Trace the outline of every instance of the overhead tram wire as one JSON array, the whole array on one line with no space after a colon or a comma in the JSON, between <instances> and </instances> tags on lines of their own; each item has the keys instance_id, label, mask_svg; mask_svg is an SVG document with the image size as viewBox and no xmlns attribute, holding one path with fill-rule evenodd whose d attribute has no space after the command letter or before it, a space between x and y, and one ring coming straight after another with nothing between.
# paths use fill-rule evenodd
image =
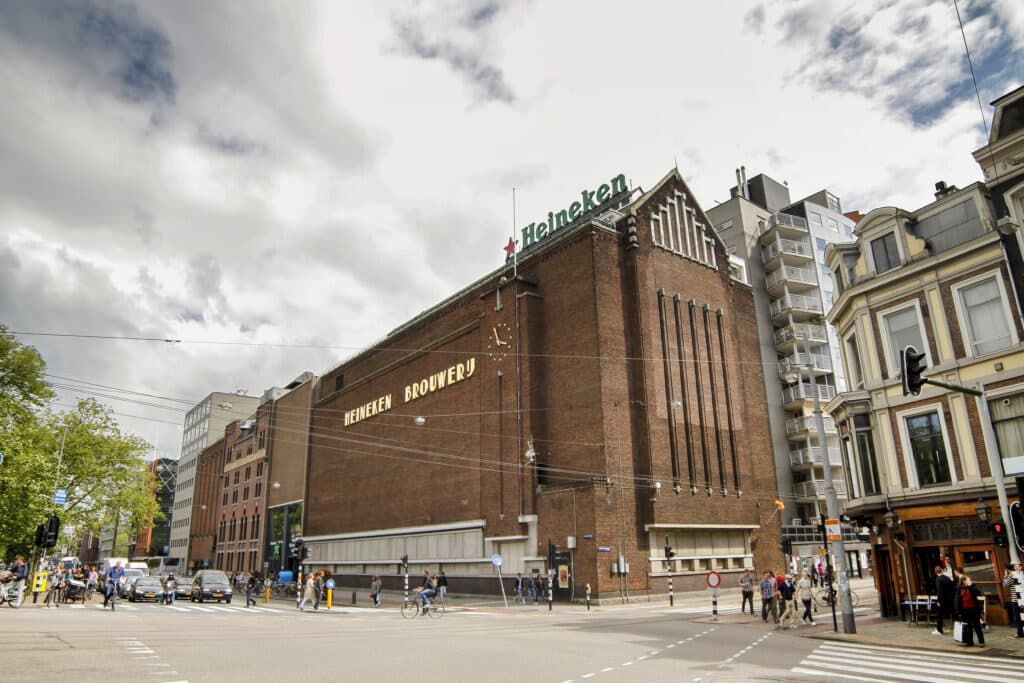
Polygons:
<instances>
[{"instance_id":1,"label":"overhead tram wire","mask_svg":"<svg viewBox=\"0 0 1024 683\"><path fill-rule=\"evenodd\" d=\"M352 346L251 342L212 340L167 339L152 337L140 337L21 331L9 331L11 335L60 337L66 338L158 342L171 342L182 344L241 346L273 348L304 348L309 349L389 352L428 355L464 356L476 352L463 350L428 349L413 347L387 346L375 345ZM558 360L589 360L607 362L642 362L659 363L667 360L660 356L646 357L569 354L533 353L511 354L507 355L523 358ZM778 361L757 361L729 360L728 366L758 365L764 368L774 368ZM719 365L717 360L696 360L688 359L687 363L707 365L712 364ZM339 367L346 361L341 361L334 367Z\"/></svg>"}]
</instances>

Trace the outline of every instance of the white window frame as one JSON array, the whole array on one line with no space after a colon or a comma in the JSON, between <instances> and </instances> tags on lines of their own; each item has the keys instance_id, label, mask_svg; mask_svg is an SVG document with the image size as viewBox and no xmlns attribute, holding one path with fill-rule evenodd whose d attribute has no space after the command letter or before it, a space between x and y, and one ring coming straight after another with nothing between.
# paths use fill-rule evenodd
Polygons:
<instances>
[{"instance_id":1,"label":"white window frame","mask_svg":"<svg viewBox=\"0 0 1024 683\"><path fill-rule=\"evenodd\" d=\"M906 419L930 413L937 413L939 419L950 477L950 483L934 486L930 486L925 490L931 490L950 486L956 486L958 482L950 439L947 427L945 406L940 402L936 402L895 413L897 420L902 446L904 464L907 475L908 490L922 490L917 473Z\"/></svg>"},{"instance_id":2,"label":"white window frame","mask_svg":"<svg viewBox=\"0 0 1024 683\"><path fill-rule=\"evenodd\" d=\"M1018 345L1020 341L1016 330L1015 317L1012 312L1001 271L997 268L977 275L967 280L957 283L951 287L961 336L964 341L966 357L976 357L1001 354L1008 352ZM997 285L1004 314L1007 321L1011 340L1010 345L1002 349L984 354L976 354L975 349L975 342L960 291L994 278Z\"/></svg>"},{"instance_id":3,"label":"white window frame","mask_svg":"<svg viewBox=\"0 0 1024 683\"><path fill-rule=\"evenodd\" d=\"M877 276L886 274L898 269L901 265L906 263L906 256L903 246L901 236L897 230L888 230L869 237L864 237L866 249L866 256L870 263L872 273ZM873 242L890 234L893 234L896 243L900 264L881 273L878 272L874 259Z\"/></svg>"},{"instance_id":4,"label":"white window frame","mask_svg":"<svg viewBox=\"0 0 1024 683\"><path fill-rule=\"evenodd\" d=\"M862 346L856 328L847 335L842 338L843 345L841 354L844 362L848 384L853 391L862 390L865 385L865 380L862 361L860 357L862 352ZM848 345L851 339L857 350L857 361L856 374L859 381L855 383L851 381L851 364L848 351Z\"/></svg>"},{"instance_id":5,"label":"white window frame","mask_svg":"<svg viewBox=\"0 0 1024 683\"><path fill-rule=\"evenodd\" d=\"M898 349L891 349L891 339L888 335L888 327L885 318L890 315L901 312L911 307L915 308L923 349L916 350L925 354L927 366L931 367L934 365L930 355L928 336L921 310L921 304L919 298L910 303L903 303L877 312L877 319L879 332L883 337L883 349L890 379L896 379L900 368Z\"/></svg>"}]
</instances>

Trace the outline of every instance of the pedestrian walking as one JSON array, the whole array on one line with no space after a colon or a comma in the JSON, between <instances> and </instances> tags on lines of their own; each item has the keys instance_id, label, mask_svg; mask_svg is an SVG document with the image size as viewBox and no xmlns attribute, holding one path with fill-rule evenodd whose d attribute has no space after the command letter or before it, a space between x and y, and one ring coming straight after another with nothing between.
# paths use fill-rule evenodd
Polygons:
<instances>
[{"instance_id":1,"label":"pedestrian walking","mask_svg":"<svg viewBox=\"0 0 1024 683\"><path fill-rule=\"evenodd\" d=\"M822 563L819 558L816 569L817 575L817 586L824 586L825 582L825 568L823 563Z\"/></svg>"},{"instance_id":2,"label":"pedestrian walking","mask_svg":"<svg viewBox=\"0 0 1024 683\"><path fill-rule=\"evenodd\" d=\"M304 611L306 603L315 601L315 594L316 592L315 577L312 572L307 574L307 575L304 587L302 591L302 598L298 606L299 611Z\"/></svg>"},{"instance_id":3,"label":"pedestrian walking","mask_svg":"<svg viewBox=\"0 0 1024 683\"><path fill-rule=\"evenodd\" d=\"M796 619L794 606L795 586L789 576L782 576L782 581L777 584L777 591L778 595L780 619L778 628L782 629L791 628L796 628L795 619Z\"/></svg>"},{"instance_id":4,"label":"pedestrian walking","mask_svg":"<svg viewBox=\"0 0 1024 683\"><path fill-rule=\"evenodd\" d=\"M961 645L969 647L974 645L974 634L977 633L978 647L985 647L984 632L982 627L980 614L981 604L981 593L968 574L963 574L961 580L958 593L956 597L956 610L963 622L963 641Z\"/></svg>"},{"instance_id":5,"label":"pedestrian walking","mask_svg":"<svg viewBox=\"0 0 1024 683\"><path fill-rule=\"evenodd\" d=\"M762 604L761 614L763 623L767 623L768 613L770 612L774 623L778 623L777 608L775 597L777 592L776 583L771 571L764 571L762 580L759 583L759 589L761 594Z\"/></svg>"},{"instance_id":6,"label":"pedestrian walking","mask_svg":"<svg viewBox=\"0 0 1024 683\"><path fill-rule=\"evenodd\" d=\"M98 586L98 574L95 565L90 565L88 569L86 582L87 586L87 592L90 594L96 590Z\"/></svg>"},{"instance_id":7,"label":"pedestrian walking","mask_svg":"<svg viewBox=\"0 0 1024 683\"><path fill-rule=\"evenodd\" d=\"M537 587L535 577L531 574L524 578L526 595L524 602L531 601L535 604L537 603Z\"/></svg>"},{"instance_id":8,"label":"pedestrian walking","mask_svg":"<svg viewBox=\"0 0 1024 683\"><path fill-rule=\"evenodd\" d=\"M812 626L816 626L812 614L813 584L809 570L804 570L802 576L796 585L796 596L802 603L804 610L801 620L804 623L808 623Z\"/></svg>"},{"instance_id":9,"label":"pedestrian walking","mask_svg":"<svg viewBox=\"0 0 1024 683\"><path fill-rule=\"evenodd\" d=\"M442 569L437 577L436 576L438 595L441 603L445 604L448 584L447 577L444 571Z\"/></svg>"},{"instance_id":10,"label":"pedestrian walking","mask_svg":"<svg viewBox=\"0 0 1024 683\"><path fill-rule=\"evenodd\" d=\"M170 606L174 606L176 595L176 587L177 581L174 574L168 574L168 575L164 583L164 604Z\"/></svg>"},{"instance_id":11,"label":"pedestrian walking","mask_svg":"<svg viewBox=\"0 0 1024 683\"><path fill-rule=\"evenodd\" d=\"M382 599L382 579L378 576L373 576L371 583L371 596L374 602L374 607L379 607Z\"/></svg>"},{"instance_id":12,"label":"pedestrian walking","mask_svg":"<svg viewBox=\"0 0 1024 683\"><path fill-rule=\"evenodd\" d=\"M59 605L64 585L64 574L62 569L58 568L52 572L47 583L47 588L44 601L44 607L50 607L59 608Z\"/></svg>"},{"instance_id":13,"label":"pedestrian walking","mask_svg":"<svg viewBox=\"0 0 1024 683\"><path fill-rule=\"evenodd\" d=\"M514 590L514 602L520 602L525 604L524 590L524 580L521 573L518 573L515 578L513 586Z\"/></svg>"},{"instance_id":14,"label":"pedestrian walking","mask_svg":"<svg viewBox=\"0 0 1024 683\"><path fill-rule=\"evenodd\" d=\"M955 584L941 566L935 566L934 571L936 578L937 620L932 635L944 636L943 628L945 619L952 619L954 612L957 589Z\"/></svg>"},{"instance_id":15,"label":"pedestrian walking","mask_svg":"<svg viewBox=\"0 0 1024 683\"><path fill-rule=\"evenodd\" d=\"M28 566L23 556L18 555L12 570L12 579L15 583L15 604L20 604L21 596L23 595L28 573Z\"/></svg>"},{"instance_id":16,"label":"pedestrian walking","mask_svg":"<svg viewBox=\"0 0 1024 683\"><path fill-rule=\"evenodd\" d=\"M754 616L754 605L753 601L754 589L754 578L750 569L746 569L739 579L739 584L741 587L742 602L741 607L741 614L745 612L746 606L749 600L750 608L750 614Z\"/></svg>"},{"instance_id":17,"label":"pedestrian walking","mask_svg":"<svg viewBox=\"0 0 1024 683\"><path fill-rule=\"evenodd\" d=\"M314 610L318 610L320 602L323 600L325 582L323 570L316 572L314 580L315 591Z\"/></svg>"},{"instance_id":18,"label":"pedestrian walking","mask_svg":"<svg viewBox=\"0 0 1024 683\"><path fill-rule=\"evenodd\" d=\"M1021 563L1017 562L1011 568L1007 568L1004 575L1004 585L1010 589L1010 604L1011 624L1015 626L1016 632L1013 638L1019 639L1024 638L1024 606L1024 571Z\"/></svg>"},{"instance_id":19,"label":"pedestrian walking","mask_svg":"<svg viewBox=\"0 0 1024 683\"><path fill-rule=\"evenodd\" d=\"M256 606L257 602L253 596L253 592L257 590L258 584L257 578L252 571L250 571L245 585L246 605L247 608Z\"/></svg>"}]
</instances>

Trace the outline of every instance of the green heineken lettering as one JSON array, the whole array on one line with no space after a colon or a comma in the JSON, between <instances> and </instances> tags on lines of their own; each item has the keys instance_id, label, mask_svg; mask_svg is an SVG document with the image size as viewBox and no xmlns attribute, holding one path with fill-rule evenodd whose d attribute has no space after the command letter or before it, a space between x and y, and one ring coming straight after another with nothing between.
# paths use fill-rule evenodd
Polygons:
<instances>
[{"instance_id":1,"label":"green heineken lettering","mask_svg":"<svg viewBox=\"0 0 1024 683\"><path fill-rule=\"evenodd\" d=\"M624 174L619 174L607 183L601 185L595 190L581 190L580 197L582 201L573 201L567 209L547 212L547 220L531 223L521 229L522 237L522 249L526 249L580 218L585 214L596 210L604 204L627 190L626 180Z\"/></svg>"}]
</instances>

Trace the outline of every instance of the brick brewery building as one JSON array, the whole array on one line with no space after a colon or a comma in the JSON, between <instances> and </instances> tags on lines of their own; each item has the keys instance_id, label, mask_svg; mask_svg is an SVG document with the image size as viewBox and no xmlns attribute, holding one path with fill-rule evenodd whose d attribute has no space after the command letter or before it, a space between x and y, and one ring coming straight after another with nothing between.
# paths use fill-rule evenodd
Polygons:
<instances>
[{"instance_id":1,"label":"brick brewery building","mask_svg":"<svg viewBox=\"0 0 1024 683\"><path fill-rule=\"evenodd\" d=\"M775 481L751 288L732 278L725 249L678 172L673 170L650 191L629 190L622 174L521 230L519 257L392 331L385 339L324 375L314 402L304 529L312 567L327 567L346 577L400 574L400 557L408 555L411 574L444 569L456 591L498 591L492 556L501 555L503 575L551 570L557 583L556 598L581 597L587 583L596 598L614 599L664 589L671 571L676 587L702 587L709 569L720 571L727 586L744 567L777 567L780 556ZM676 555L666 563L665 542Z\"/></svg>"}]
</instances>

